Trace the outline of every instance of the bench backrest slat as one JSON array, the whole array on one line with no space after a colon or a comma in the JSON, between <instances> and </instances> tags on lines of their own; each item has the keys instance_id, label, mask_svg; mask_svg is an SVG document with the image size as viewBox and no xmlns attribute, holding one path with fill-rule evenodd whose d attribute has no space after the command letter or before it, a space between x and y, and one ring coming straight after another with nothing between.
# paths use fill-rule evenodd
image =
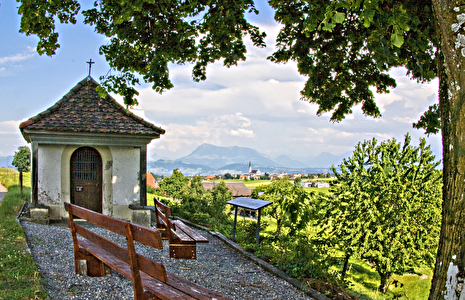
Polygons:
<instances>
[{"instance_id":1,"label":"bench backrest slat","mask_svg":"<svg viewBox=\"0 0 465 300\"><path fill-rule=\"evenodd\" d=\"M69 207L72 206L72 215L78 217L87 221L95 225L111 231L120 235L127 237L127 233L125 228L126 224L131 224L133 231L132 231L134 240L146 245L153 247L157 249L163 249L162 239L159 231L149 228L134 224L89 210L76 205L65 202L65 208L69 213Z\"/></svg>"},{"instance_id":2,"label":"bench backrest slat","mask_svg":"<svg viewBox=\"0 0 465 300\"><path fill-rule=\"evenodd\" d=\"M156 205L155 210L159 219L159 225L163 225L167 227L168 228L172 227L171 220L161 211L159 207L158 208Z\"/></svg>"},{"instance_id":3,"label":"bench backrest slat","mask_svg":"<svg viewBox=\"0 0 465 300\"><path fill-rule=\"evenodd\" d=\"M144 299L144 292L141 279L140 270L135 249L132 231L130 224L126 224L125 228L127 233L127 242L130 265L131 273L132 274L131 279L133 283L135 299Z\"/></svg>"},{"instance_id":4,"label":"bench backrest slat","mask_svg":"<svg viewBox=\"0 0 465 300\"><path fill-rule=\"evenodd\" d=\"M171 208L158 200L157 198L154 198L154 203L155 207L159 207L166 216L171 216Z\"/></svg>"},{"instance_id":5,"label":"bench backrest slat","mask_svg":"<svg viewBox=\"0 0 465 300\"><path fill-rule=\"evenodd\" d=\"M108 240L88 229L79 224L75 223L76 233L81 236L85 239L91 242L100 248L106 251L111 253L115 256L124 261L124 262L129 264L129 257L127 249L113 242Z\"/></svg>"},{"instance_id":6,"label":"bench backrest slat","mask_svg":"<svg viewBox=\"0 0 465 300\"><path fill-rule=\"evenodd\" d=\"M73 236L77 234L106 251L111 253L126 263L130 264L128 249L106 239L81 225L74 222L72 216L77 216L81 218L85 216L99 215L101 214L92 211L86 212L88 210L72 204L65 204L66 210L71 211L70 222L73 222L72 227L74 230ZM101 215L99 218L91 217L93 220L101 218L106 220L105 226L100 226L116 233L122 232L121 230L115 231L108 229L108 227L115 227L108 223L115 221L119 224L121 224L124 231L122 235L129 239L126 227L123 225L125 224L131 228L133 240L141 242L144 241L156 241L153 243L145 244L153 247L151 244L158 246L159 243L161 247L154 247L158 249L162 249L161 234L157 231L110 217ZM167 282L167 276L165 268L162 264L156 262L142 255L136 253L137 263L139 270L163 282ZM156 239L143 237L144 234L156 235ZM97 224L93 223L93 224L98 226L99 221Z\"/></svg>"},{"instance_id":7,"label":"bench backrest slat","mask_svg":"<svg viewBox=\"0 0 465 300\"><path fill-rule=\"evenodd\" d=\"M158 227L160 225L166 227L166 233L170 243L174 241L173 240L172 231L176 229L174 224L173 224L169 218L170 215L171 217L171 208L168 206L162 203L155 197L154 200L154 208L156 216L157 224Z\"/></svg>"}]
</instances>

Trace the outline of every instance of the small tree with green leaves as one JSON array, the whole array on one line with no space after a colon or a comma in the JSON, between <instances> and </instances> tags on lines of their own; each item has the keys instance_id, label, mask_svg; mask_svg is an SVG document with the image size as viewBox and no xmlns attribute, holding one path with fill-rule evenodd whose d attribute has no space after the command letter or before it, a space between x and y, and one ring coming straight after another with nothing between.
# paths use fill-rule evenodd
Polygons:
<instances>
[{"instance_id":1,"label":"small tree with green leaves","mask_svg":"<svg viewBox=\"0 0 465 300\"><path fill-rule=\"evenodd\" d=\"M264 213L269 215L275 219L277 223L276 238L281 236L283 227L289 229L288 235L295 235L297 231L304 228L307 224L309 217L307 201L309 196L300 184L300 179L295 180L294 183L290 182L288 177L287 177L274 180L271 184L258 186L253 196L258 198L258 191L262 191L264 192L260 197L261 199L273 202L272 204L264 209Z\"/></svg>"},{"instance_id":2,"label":"small tree with green leaves","mask_svg":"<svg viewBox=\"0 0 465 300\"><path fill-rule=\"evenodd\" d=\"M338 179L333 189L334 196L327 201L326 214L320 221L322 232L336 247L345 253L344 275L346 271L348 259L353 255L361 257L374 265L381 278L379 290L385 293L387 286L387 281L392 274L401 274L412 271L419 263L433 264L439 236L441 215L441 197L442 179L441 172L436 169L439 164L422 138L418 147L410 146L411 137L407 134L402 145L394 139L383 142L378 146L376 139L358 144L352 156L343 160L338 171L333 165L332 170Z\"/></svg>"},{"instance_id":3,"label":"small tree with green leaves","mask_svg":"<svg viewBox=\"0 0 465 300\"><path fill-rule=\"evenodd\" d=\"M213 187L212 194L213 198L211 204L210 202L210 207L209 211L212 217L219 219L220 221L224 221L225 216L224 212L226 208L226 202L232 199L233 194L231 190L229 190L224 182L223 182Z\"/></svg>"},{"instance_id":4,"label":"small tree with green leaves","mask_svg":"<svg viewBox=\"0 0 465 300\"><path fill-rule=\"evenodd\" d=\"M202 178L199 176L194 176L191 181L191 185L184 189L183 190L180 210L181 215L193 221L203 225L218 226L226 220L225 213L226 202L232 198L232 193L226 186L224 182L222 182L211 190L204 190L202 183Z\"/></svg>"},{"instance_id":5,"label":"small tree with green leaves","mask_svg":"<svg viewBox=\"0 0 465 300\"><path fill-rule=\"evenodd\" d=\"M31 154L30 149L26 146L20 146L16 152L15 153L12 165L16 167L20 174L19 178L20 182L21 191L21 195L23 195L23 172L27 172L30 171L31 161Z\"/></svg>"},{"instance_id":6,"label":"small tree with green leaves","mask_svg":"<svg viewBox=\"0 0 465 300\"><path fill-rule=\"evenodd\" d=\"M163 193L176 199L180 199L184 189L188 187L190 181L189 177L183 175L178 169L174 169L172 175L172 176L164 178L159 184L158 190Z\"/></svg>"}]
</instances>

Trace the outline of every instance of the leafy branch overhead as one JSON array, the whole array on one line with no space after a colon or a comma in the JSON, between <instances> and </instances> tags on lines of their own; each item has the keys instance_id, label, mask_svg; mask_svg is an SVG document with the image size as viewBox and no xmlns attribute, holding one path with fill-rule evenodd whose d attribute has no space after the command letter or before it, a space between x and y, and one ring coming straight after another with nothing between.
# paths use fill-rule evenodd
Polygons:
<instances>
[{"instance_id":1,"label":"leafy branch overhead","mask_svg":"<svg viewBox=\"0 0 465 300\"><path fill-rule=\"evenodd\" d=\"M293 60L297 62L299 73L307 77L307 83L301 92L302 99L319 105L318 115L333 110L332 121L341 121L354 105L361 103L363 112L368 116L379 117L380 112L374 100L373 87L380 93L386 93L397 84L387 72L391 67L406 66L410 75L421 82L435 77L435 42L430 39L435 36L435 28L431 21L432 15L431 5L417 5L415 1L363 1L359 0L341 1L304 1L272 0L268 2L275 10L275 20L284 25L277 37L277 49L268 59L277 63ZM169 64L193 63L192 77L196 81L206 80L206 65L221 60L225 66L230 67L245 59L246 49L243 38L248 34L255 46L263 47L266 34L246 20L246 13L258 13L252 0L230 1L226 0L168 1L143 0L133 1L119 1L101 0L95 2L93 8L83 10L84 23L94 26L96 31L110 38L109 43L100 47L100 52L117 72L104 78L103 84L107 90L123 95L126 105L137 104L135 87L142 80L150 84L158 93L174 87L169 76ZM54 55L58 46L55 21L76 23L76 16L82 8L78 0L68 0L57 3L48 1L18 0L21 4L18 13L22 14L20 31L28 35L35 34L40 38L37 49L40 54Z\"/></svg>"},{"instance_id":2,"label":"leafy branch overhead","mask_svg":"<svg viewBox=\"0 0 465 300\"><path fill-rule=\"evenodd\" d=\"M299 73L309 78L302 92L302 99L319 105L318 114L332 112L332 121L340 121L350 114L354 105L361 104L363 112L368 116L379 117L380 112L375 102L373 88L379 93L388 93L389 89L396 86L395 80L386 72L393 67L405 66L410 76L420 81L430 80L436 76L435 50L434 45L435 28L432 22L432 8L429 2L421 6L415 1L363 1L359 0L335 1L295 1L273 0L269 3L276 9L275 19L284 25L277 38L277 50L268 58L277 63L293 60L297 62Z\"/></svg>"},{"instance_id":3,"label":"leafy branch overhead","mask_svg":"<svg viewBox=\"0 0 465 300\"><path fill-rule=\"evenodd\" d=\"M246 12L259 14L251 0L230 1L226 0L206 1L141 0L135 1L120 1L103 0L94 2L94 7L83 11L84 23L94 26L96 31L110 39L109 43L100 47L100 53L104 55L110 66L117 71L117 75L108 76L104 81L104 87L123 96L126 105L138 104L134 96L138 94L134 87L142 80L152 84L152 88L158 92L162 92L173 87L169 74L169 63L179 64L194 63L192 75L195 81L206 80L206 68L208 64L223 59L223 64L228 67L235 65L241 60L245 60L246 48L242 37L249 35L254 45L260 47L264 46L265 33L259 31L258 27L251 25L245 18ZM56 18L62 23L76 23L76 16L82 7L78 0L51 1L22 0L18 13L22 14L20 31L28 35L35 34L40 38L36 51L41 54L53 55L59 46L55 23Z\"/></svg>"}]
</instances>

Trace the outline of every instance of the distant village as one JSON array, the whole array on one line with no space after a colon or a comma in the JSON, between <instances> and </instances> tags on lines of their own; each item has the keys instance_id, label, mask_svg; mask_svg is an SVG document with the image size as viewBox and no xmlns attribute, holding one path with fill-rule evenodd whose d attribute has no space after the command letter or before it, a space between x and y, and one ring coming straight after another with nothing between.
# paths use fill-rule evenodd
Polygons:
<instances>
[{"instance_id":1,"label":"distant village","mask_svg":"<svg viewBox=\"0 0 465 300\"><path fill-rule=\"evenodd\" d=\"M259 169L253 170L250 162L249 164L249 170L248 174L230 174L228 173L220 175L208 175L203 178L206 180L216 180L223 179L228 180L228 179L251 180L270 180L287 177L291 180L294 180L298 178L304 179L305 178L310 179L327 178L331 178L330 173L324 174L315 174L293 173L289 174L286 172L280 172L279 174L273 173L274 174L262 173ZM329 183L326 182L310 181L308 182L301 182L302 186L307 187L329 187Z\"/></svg>"},{"instance_id":2,"label":"distant village","mask_svg":"<svg viewBox=\"0 0 465 300\"><path fill-rule=\"evenodd\" d=\"M302 187L311 188L326 188L330 187L330 183L326 181L319 181L316 179L332 178L331 173L323 174L324 173L316 174L293 173L281 172L279 174L273 173L275 174L262 173L259 169L253 170L251 163L249 163L249 172L245 174L229 174L231 173L203 176L204 181L202 183L204 189L211 189L215 186L221 183L219 182L212 182L216 180L231 180L235 179L240 180L270 180L287 177L291 180L299 179L311 179L307 181L303 181L300 183ZM246 187L246 185L242 182L225 182L226 187L233 192L233 198L242 197L250 197L252 193L252 189ZM147 185L154 189L158 188L158 184L152 173L147 173ZM156 176L158 180L162 180L163 176Z\"/></svg>"}]
</instances>

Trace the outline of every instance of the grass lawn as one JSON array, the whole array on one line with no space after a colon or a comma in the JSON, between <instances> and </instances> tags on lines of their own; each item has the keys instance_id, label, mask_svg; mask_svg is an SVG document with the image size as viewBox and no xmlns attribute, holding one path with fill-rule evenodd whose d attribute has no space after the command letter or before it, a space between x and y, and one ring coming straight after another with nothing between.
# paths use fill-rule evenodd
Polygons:
<instances>
[{"instance_id":1,"label":"grass lawn","mask_svg":"<svg viewBox=\"0 0 465 300\"><path fill-rule=\"evenodd\" d=\"M9 169L0 168L0 182L9 190L0 206L0 299L22 300L25 299L45 299L48 297L43 288L44 282L31 255L26 251L25 236L22 226L16 220L16 216L23 202L29 199L30 192L29 183L30 176L27 172L24 181L26 186L22 197L18 183L18 174Z\"/></svg>"},{"instance_id":2,"label":"grass lawn","mask_svg":"<svg viewBox=\"0 0 465 300\"><path fill-rule=\"evenodd\" d=\"M428 299L429 291L431 285L431 281L433 273L433 269L426 267L420 267L415 270L416 274L393 275L389 280L390 285L386 294L378 292L377 289L380 283L380 278L375 269L362 260L353 260L349 260L350 271L347 273L346 278L349 283L349 287L353 295L361 298L362 299L371 299L380 300L391 299L395 296L400 297L397 299L420 300L424 300ZM342 268L342 265L338 270L339 272Z\"/></svg>"},{"instance_id":3,"label":"grass lawn","mask_svg":"<svg viewBox=\"0 0 465 300\"><path fill-rule=\"evenodd\" d=\"M273 181L269 180L242 180L234 179L232 180L213 180L213 182L223 182L221 181L228 182L243 182L248 188L253 189L261 185L267 185L271 183ZM311 192L322 193L329 193L329 188L304 188L305 191L309 193ZM318 179L318 181L330 181L335 179ZM307 179L303 180L306 181L310 181Z\"/></svg>"}]
</instances>

